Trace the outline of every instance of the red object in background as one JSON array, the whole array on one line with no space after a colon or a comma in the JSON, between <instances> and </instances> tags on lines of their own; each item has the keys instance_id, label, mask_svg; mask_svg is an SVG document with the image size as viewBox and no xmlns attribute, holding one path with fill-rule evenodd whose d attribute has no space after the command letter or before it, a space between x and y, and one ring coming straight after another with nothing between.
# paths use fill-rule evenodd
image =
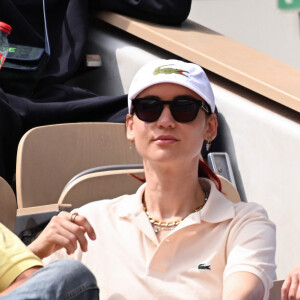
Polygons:
<instances>
[{"instance_id":1,"label":"red object in background","mask_svg":"<svg viewBox=\"0 0 300 300\"><path fill-rule=\"evenodd\" d=\"M11 26L3 22L0 22L0 69L1 69L6 58L7 54L9 50L9 45L7 37L11 32L12 28Z\"/></svg>"}]
</instances>

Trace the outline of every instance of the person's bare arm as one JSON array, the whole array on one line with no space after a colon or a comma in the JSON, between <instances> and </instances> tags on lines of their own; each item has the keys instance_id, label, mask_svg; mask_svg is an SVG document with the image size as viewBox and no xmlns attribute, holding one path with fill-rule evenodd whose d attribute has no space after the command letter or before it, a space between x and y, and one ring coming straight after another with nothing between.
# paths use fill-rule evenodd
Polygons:
<instances>
[{"instance_id":1,"label":"person's bare arm","mask_svg":"<svg viewBox=\"0 0 300 300\"><path fill-rule=\"evenodd\" d=\"M251 273L247 272L237 272L232 274L225 280L223 288L223 293L222 300L262 300L264 295L264 286L261 280L255 275Z\"/></svg>"},{"instance_id":2,"label":"person's bare arm","mask_svg":"<svg viewBox=\"0 0 300 300\"><path fill-rule=\"evenodd\" d=\"M0 293L0 296L3 296L12 291L19 286L24 283L37 271L43 267L41 266L37 266L26 270L19 275L10 285L10 286Z\"/></svg>"}]
</instances>

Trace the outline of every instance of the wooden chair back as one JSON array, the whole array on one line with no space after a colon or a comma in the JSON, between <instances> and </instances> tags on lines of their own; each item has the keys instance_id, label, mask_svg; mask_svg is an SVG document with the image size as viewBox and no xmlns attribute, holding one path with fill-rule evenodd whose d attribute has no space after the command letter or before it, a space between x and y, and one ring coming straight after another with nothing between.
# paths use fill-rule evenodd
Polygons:
<instances>
[{"instance_id":1,"label":"wooden chair back","mask_svg":"<svg viewBox=\"0 0 300 300\"><path fill-rule=\"evenodd\" d=\"M134 148L127 139L125 125L118 123L73 123L52 125L33 128L26 133L22 138L19 144L17 156L16 180L18 211L18 215L22 215L22 209L25 215L31 211L28 208L48 205L50 210L52 205L57 203L65 185L73 176L86 169L101 165L128 164L141 164L142 160Z\"/></svg>"},{"instance_id":2,"label":"wooden chair back","mask_svg":"<svg viewBox=\"0 0 300 300\"><path fill-rule=\"evenodd\" d=\"M73 208L76 208L93 201L105 199L111 199L126 194L134 194L138 188L143 183L132 176L132 174L141 178L144 178L144 172L143 167L139 169L123 169L90 173L77 178L66 186L61 195L58 202L58 206L69 206Z\"/></svg>"},{"instance_id":3,"label":"wooden chair back","mask_svg":"<svg viewBox=\"0 0 300 300\"><path fill-rule=\"evenodd\" d=\"M269 300L281 300L281 288L283 284L284 280L276 280L273 282L273 286L270 291Z\"/></svg>"},{"instance_id":4,"label":"wooden chair back","mask_svg":"<svg viewBox=\"0 0 300 300\"><path fill-rule=\"evenodd\" d=\"M15 194L10 185L1 177L0 178L0 222L2 223L13 232L15 224L16 218L17 206Z\"/></svg>"},{"instance_id":5,"label":"wooden chair back","mask_svg":"<svg viewBox=\"0 0 300 300\"><path fill-rule=\"evenodd\" d=\"M145 178L143 167L142 164L139 168L132 169L107 170L96 172L92 171L92 173L84 172L85 174L76 178L66 185L58 201L58 206L63 207L69 207L73 209L93 201L104 199L111 199L122 195L135 193L138 187L143 183L130 175L133 174L140 178ZM236 203L241 201L238 192L231 182L221 176L219 176L222 185L223 191L227 198Z\"/></svg>"}]
</instances>

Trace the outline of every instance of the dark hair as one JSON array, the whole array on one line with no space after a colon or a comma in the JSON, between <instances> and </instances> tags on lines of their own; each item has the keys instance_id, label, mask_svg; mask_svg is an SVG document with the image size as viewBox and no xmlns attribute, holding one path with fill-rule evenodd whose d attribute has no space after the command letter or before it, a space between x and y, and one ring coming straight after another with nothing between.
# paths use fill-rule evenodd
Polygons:
<instances>
[{"instance_id":1,"label":"dark hair","mask_svg":"<svg viewBox=\"0 0 300 300\"><path fill-rule=\"evenodd\" d=\"M222 191L222 186L221 182L219 178L210 168L207 164L207 163L200 159L199 162L198 173L198 177L202 177L207 178L213 181L215 184L217 188L221 193Z\"/></svg>"}]
</instances>

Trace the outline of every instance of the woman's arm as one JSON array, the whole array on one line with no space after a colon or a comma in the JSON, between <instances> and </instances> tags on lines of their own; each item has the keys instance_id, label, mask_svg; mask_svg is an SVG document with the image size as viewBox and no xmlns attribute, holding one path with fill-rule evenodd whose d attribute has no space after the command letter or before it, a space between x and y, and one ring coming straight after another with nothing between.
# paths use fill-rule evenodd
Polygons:
<instances>
[{"instance_id":1,"label":"woman's arm","mask_svg":"<svg viewBox=\"0 0 300 300\"><path fill-rule=\"evenodd\" d=\"M262 300L264 295L264 287L262 281L255 275L251 273L247 272L237 272L232 274L226 278L225 283L224 281L222 300Z\"/></svg>"},{"instance_id":2,"label":"woman's arm","mask_svg":"<svg viewBox=\"0 0 300 300\"><path fill-rule=\"evenodd\" d=\"M276 229L274 224L269 220L266 212L260 205L253 203L240 203L235 206L236 216L231 223L232 228L228 237L227 248L227 260L224 272L224 284L223 299L268 299L269 290L272 286L276 268L275 259L276 235Z\"/></svg>"}]
</instances>

